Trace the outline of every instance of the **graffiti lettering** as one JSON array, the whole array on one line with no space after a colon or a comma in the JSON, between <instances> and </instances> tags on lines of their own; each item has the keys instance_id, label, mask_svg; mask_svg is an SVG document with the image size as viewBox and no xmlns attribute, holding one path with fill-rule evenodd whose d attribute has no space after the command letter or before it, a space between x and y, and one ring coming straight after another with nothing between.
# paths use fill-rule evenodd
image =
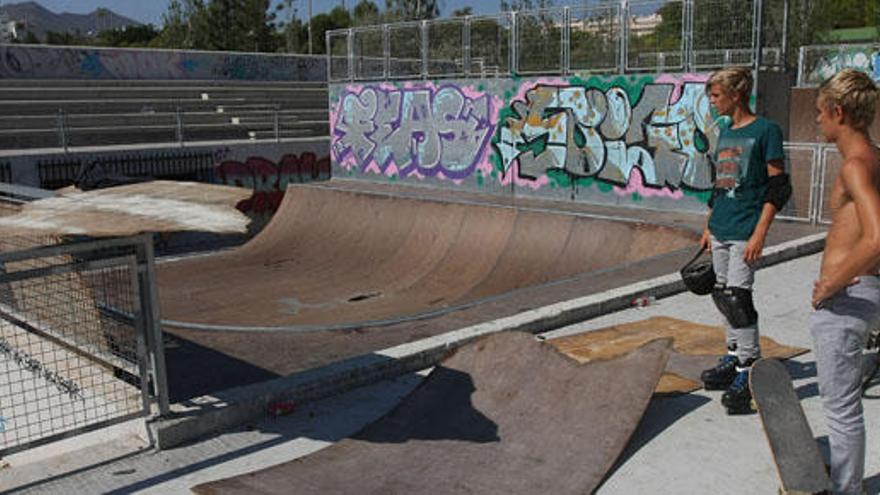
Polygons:
<instances>
[{"instance_id":1,"label":"graffiti lettering","mask_svg":"<svg viewBox=\"0 0 880 495\"><path fill-rule=\"evenodd\" d=\"M255 192L252 197L239 204L238 208L244 212L261 214L276 211L289 184L328 179L330 174L330 159L328 155L318 160L314 153L306 152L298 156L290 154L284 155L277 164L263 157L250 157L243 163L234 160L224 161L217 166L216 174L222 183L251 189Z\"/></svg>"},{"instance_id":2,"label":"graffiti lettering","mask_svg":"<svg viewBox=\"0 0 880 495\"><path fill-rule=\"evenodd\" d=\"M364 88L359 94L347 93L341 98L334 129L332 148L340 161L350 155L363 172L374 166L383 175L393 163L401 177L417 171L426 176L435 176L440 173L449 178L462 178L471 174L494 131L494 124L490 122L491 103L487 94L471 99L455 86L445 86L435 89L386 89L375 87Z\"/></svg>"},{"instance_id":3,"label":"graffiti lettering","mask_svg":"<svg viewBox=\"0 0 880 495\"><path fill-rule=\"evenodd\" d=\"M605 91L581 86L537 85L526 92L525 101L515 101L510 105L516 116L501 124L495 147L506 173L513 162L517 160L520 178L535 179L550 169L562 169L575 176L592 176L619 185L626 185L634 168L640 168L646 186L678 188L682 186L702 190L710 188L712 183L712 167L708 153L717 141L717 131L702 83L684 83L678 100L672 101L674 84L651 84L644 87L638 101L632 102L626 90L614 86Z\"/></svg>"}]
</instances>

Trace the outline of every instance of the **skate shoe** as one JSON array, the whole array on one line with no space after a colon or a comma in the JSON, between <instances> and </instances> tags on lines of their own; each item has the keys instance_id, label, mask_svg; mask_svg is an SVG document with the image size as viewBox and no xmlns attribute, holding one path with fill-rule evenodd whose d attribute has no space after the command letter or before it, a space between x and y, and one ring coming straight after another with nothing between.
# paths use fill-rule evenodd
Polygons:
<instances>
[{"instance_id":1,"label":"skate shoe","mask_svg":"<svg viewBox=\"0 0 880 495\"><path fill-rule=\"evenodd\" d=\"M737 357L732 354L727 354L721 358L715 367L705 370L701 374L701 380L706 390L722 390L728 388L731 384L736 376Z\"/></svg>"},{"instance_id":2,"label":"skate shoe","mask_svg":"<svg viewBox=\"0 0 880 495\"><path fill-rule=\"evenodd\" d=\"M749 376L750 368L740 368L733 381L723 395L721 401L723 406L727 409L727 413L731 415L736 414L749 414L755 411L752 405L752 397L749 385Z\"/></svg>"}]
</instances>

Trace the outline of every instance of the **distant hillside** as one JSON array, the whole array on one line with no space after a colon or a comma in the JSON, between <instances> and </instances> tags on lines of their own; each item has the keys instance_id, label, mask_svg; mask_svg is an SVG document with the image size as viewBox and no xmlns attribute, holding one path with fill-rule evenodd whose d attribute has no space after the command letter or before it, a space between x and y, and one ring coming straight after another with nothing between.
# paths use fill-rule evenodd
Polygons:
<instances>
[{"instance_id":1,"label":"distant hillside","mask_svg":"<svg viewBox=\"0 0 880 495\"><path fill-rule=\"evenodd\" d=\"M5 3L0 7L0 11L6 14L10 20L25 24L25 28L20 31L30 30L43 40L47 31L78 33L82 35L95 34L100 31L120 28L124 26L137 26L142 24L113 12L108 9L105 15L99 16L97 10L88 14L55 13L32 1L17 3Z\"/></svg>"}]
</instances>

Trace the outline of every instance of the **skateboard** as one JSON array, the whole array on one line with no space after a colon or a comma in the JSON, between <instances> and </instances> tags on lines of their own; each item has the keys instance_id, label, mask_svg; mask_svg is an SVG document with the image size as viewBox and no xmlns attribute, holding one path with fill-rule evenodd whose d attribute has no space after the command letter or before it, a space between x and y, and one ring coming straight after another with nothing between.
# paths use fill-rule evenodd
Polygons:
<instances>
[{"instance_id":1,"label":"skateboard","mask_svg":"<svg viewBox=\"0 0 880 495\"><path fill-rule=\"evenodd\" d=\"M791 378L782 362L776 359L764 358L753 364L750 375L750 385L754 403L761 419L763 428L770 446L782 485L779 492L783 494L808 494L817 493L830 489L830 480L827 474L823 460L792 383Z\"/></svg>"}]
</instances>

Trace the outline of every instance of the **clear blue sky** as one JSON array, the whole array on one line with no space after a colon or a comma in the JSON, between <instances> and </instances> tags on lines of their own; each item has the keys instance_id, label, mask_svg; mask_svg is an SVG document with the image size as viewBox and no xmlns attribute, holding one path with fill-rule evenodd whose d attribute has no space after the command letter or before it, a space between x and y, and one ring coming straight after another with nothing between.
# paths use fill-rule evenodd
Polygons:
<instances>
[{"instance_id":1,"label":"clear blue sky","mask_svg":"<svg viewBox=\"0 0 880 495\"><path fill-rule=\"evenodd\" d=\"M125 16L141 22L157 25L161 24L162 14L167 10L168 0L34 0L48 9L57 13L67 12L74 13L89 13L100 7L107 8ZM493 13L499 10L499 0L441 0L441 15L448 16L454 10L470 5L476 14ZM343 0L312 0L313 15L328 11L337 6L342 5ZM308 0L296 0L300 16L306 16ZM25 0L0 0L0 4L18 3ZM347 7L350 8L360 0L344 0ZM378 5L384 9L384 0L373 0ZM556 2L560 4L567 2Z\"/></svg>"}]
</instances>

